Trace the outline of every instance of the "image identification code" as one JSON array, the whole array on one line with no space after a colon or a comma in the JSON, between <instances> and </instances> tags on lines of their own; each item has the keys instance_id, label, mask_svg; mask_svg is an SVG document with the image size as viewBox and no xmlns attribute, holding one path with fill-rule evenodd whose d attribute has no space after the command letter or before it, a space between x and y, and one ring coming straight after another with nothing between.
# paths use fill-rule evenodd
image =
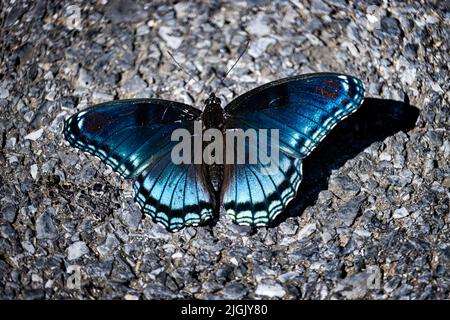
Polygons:
<instances>
[{"instance_id":1,"label":"image identification code","mask_svg":"<svg viewBox=\"0 0 450 320\"><path fill-rule=\"evenodd\" d=\"M207 316L211 318L216 314L223 314L231 317L238 316L243 317L253 315L265 315L268 313L268 309L267 305L251 304L226 304L224 308L220 307L210 306L197 306L189 304L181 308L181 315L203 315Z\"/></svg>"}]
</instances>

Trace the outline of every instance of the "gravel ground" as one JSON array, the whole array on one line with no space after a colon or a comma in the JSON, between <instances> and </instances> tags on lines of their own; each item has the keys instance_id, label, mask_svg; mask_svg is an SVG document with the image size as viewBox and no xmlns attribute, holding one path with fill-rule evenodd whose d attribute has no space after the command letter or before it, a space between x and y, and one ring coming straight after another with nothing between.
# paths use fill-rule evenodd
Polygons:
<instances>
[{"instance_id":1,"label":"gravel ground","mask_svg":"<svg viewBox=\"0 0 450 320\"><path fill-rule=\"evenodd\" d=\"M450 185L449 96L449 8L445 1L426 1L426 5L410 1L354 1L337 0L247 1L179 3L174 6L123 1L26 1L4 1L0 6L0 145L0 297L4 299L108 299L112 298L291 299L448 299L450 290L449 194ZM63 119L92 104L119 98L156 97L189 103L201 107L207 90L178 70L167 54L168 49L191 72L218 92L225 101L271 80L309 72L332 71L358 76L366 85L366 100L360 111L341 124L304 163L305 176L297 198L275 227L253 230L235 225L223 216L215 226L184 229L172 235L143 215L133 200L131 182L119 177L100 161L67 145L62 136ZM251 41L248 50L223 85L218 79L233 63L247 40Z\"/></svg>"}]
</instances>

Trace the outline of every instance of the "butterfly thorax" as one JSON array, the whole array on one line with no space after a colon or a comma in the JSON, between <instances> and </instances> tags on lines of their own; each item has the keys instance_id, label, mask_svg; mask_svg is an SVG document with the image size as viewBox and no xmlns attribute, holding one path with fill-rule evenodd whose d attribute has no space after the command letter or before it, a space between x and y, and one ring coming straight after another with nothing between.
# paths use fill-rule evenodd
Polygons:
<instances>
[{"instance_id":1,"label":"butterfly thorax","mask_svg":"<svg viewBox=\"0 0 450 320\"><path fill-rule=\"evenodd\" d=\"M223 124L224 120L223 111L220 99L216 97L213 92L205 102L204 110L202 114L202 118L204 129L209 129L213 128L221 130L223 129Z\"/></svg>"},{"instance_id":2,"label":"butterfly thorax","mask_svg":"<svg viewBox=\"0 0 450 320\"><path fill-rule=\"evenodd\" d=\"M212 129L217 129L223 132L224 122L224 117L220 99L216 97L214 93L212 93L206 101L204 110L202 114L203 130ZM206 173L208 177L212 187L217 194L219 192L222 185L223 179L223 172L224 168L222 164L212 164L206 166Z\"/></svg>"}]
</instances>

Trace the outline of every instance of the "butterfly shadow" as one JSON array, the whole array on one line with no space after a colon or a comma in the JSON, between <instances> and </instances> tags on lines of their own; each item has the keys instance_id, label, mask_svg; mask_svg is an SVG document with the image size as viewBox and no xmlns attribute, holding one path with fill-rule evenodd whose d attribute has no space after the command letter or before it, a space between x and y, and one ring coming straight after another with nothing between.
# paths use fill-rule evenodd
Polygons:
<instances>
[{"instance_id":1,"label":"butterfly shadow","mask_svg":"<svg viewBox=\"0 0 450 320\"><path fill-rule=\"evenodd\" d=\"M353 158L374 142L382 141L387 137L391 136L400 131L406 132L414 128L419 114L419 108L409 105L409 98L405 96L405 102L384 99L366 98L359 110L345 120L338 124L310 155L303 160L303 178L296 197L291 202L288 206L286 212L276 218L271 227L275 227L290 217L300 216L306 208L315 204L320 192L328 189L328 181L332 171L342 167L346 161Z\"/></svg>"}]
</instances>

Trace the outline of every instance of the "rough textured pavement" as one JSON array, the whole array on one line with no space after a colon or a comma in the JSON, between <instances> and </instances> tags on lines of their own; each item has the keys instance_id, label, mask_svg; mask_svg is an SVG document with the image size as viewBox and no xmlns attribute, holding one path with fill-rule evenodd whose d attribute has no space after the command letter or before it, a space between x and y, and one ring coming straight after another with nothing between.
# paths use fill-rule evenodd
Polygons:
<instances>
[{"instance_id":1,"label":"rough textured pavement","mask_svg":"<svg viewBox=\"0 0 450 320\"><path fill-rule=\"evenodd\" d=\"M4 299L113 298L131 299L175 298L238 299L242 298L323 299L416 299L449 298L450 281L449 202L450 189L449 92L449 8L445 1L427 1L425 5L410 1L349 1L339 0L247 1L180 3L174 6L123 1L31 1L5 1L0 6L0 297ZM305 176L298 196L274 228L251 229L234 225L224 216L215 226L184 229L172 235L143 215L133 200L131 182L119 177L100 161L67 145L62 136L63 119L92 104L119 98L156 97L189 103L201 108L207 92L214 88L226 102L258 85L287 76L320 71L341 72L359 77L366 85L366 100L360 111L341 124L304 163ZM168 49L199 80L209 83L206 89L177 69L167 53ZM250 47L223 84L218 80L232 64L248 39ZM80 274L79 289L74 276Z\"/></svg>"}]
</instances>

